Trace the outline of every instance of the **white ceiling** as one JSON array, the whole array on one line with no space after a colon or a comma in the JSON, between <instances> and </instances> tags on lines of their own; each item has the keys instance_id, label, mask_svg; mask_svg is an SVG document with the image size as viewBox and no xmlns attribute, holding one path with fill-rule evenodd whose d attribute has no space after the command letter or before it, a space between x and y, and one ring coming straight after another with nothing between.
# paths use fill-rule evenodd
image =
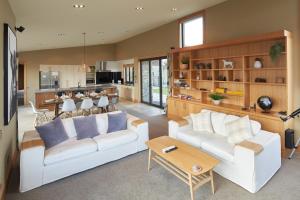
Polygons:
<instances>
[{"instance_id":1,"label":"white ceiling","mask_svg":"<svg viewBox=\"0 0 300 200\"><path fill-rule=\"evenodd\" d=\"M106 44L118 42L170 22L186 15L213 6L226 0L9 0L17 21L18 26L23 25L26 29L23 33L17 33L18 41L18 51L24 51L81 46L83 45L83 37L82 33L86 32L86 45ZM86 4L84 9L77 9L73 8L73 4ZM134 9L140 5L144 8L141 12ZM177 12L171 12L172 8L177 8ZM63 33L63 37L58 35Z\"/></svg>"}]
</instances>

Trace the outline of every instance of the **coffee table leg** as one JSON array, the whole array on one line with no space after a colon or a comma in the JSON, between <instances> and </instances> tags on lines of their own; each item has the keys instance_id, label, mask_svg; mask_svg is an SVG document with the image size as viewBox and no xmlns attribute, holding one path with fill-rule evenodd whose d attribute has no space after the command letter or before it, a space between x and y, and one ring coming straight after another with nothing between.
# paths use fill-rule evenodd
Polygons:
<instances>
[{"instance_id":1,"label":"coffee table leg","mask_svg":"<svg viewBox=\"0 0 300 200\"><path fill-rule=\"evenodd\" d=\"M216 193L215 192L214 183L213 176L213 172L211 169L209 173L210 173L211 180L212 194Z\"/></svg>"},{"instance_id":2,"label":"coffee table leg","mask_svg":"<svg viewBox=\"0 0 300 200\"><path fill-rule=\"evenodd\" d=\"M189 182L190 190L191 200L194 200L194 194L193 189L192 176L191 174L188 174L189 178Z\"/></svg>"},{"instance_id":3,"label":"coffee table leg","mask_svg":"<svg viewBox=\"0 0 300 200\"><path fill-rule=\"evenodd\" d=\"M150 171L151 165L151 149L149 148L148 162L148 173Z\"/></svg>"}]
</instances>

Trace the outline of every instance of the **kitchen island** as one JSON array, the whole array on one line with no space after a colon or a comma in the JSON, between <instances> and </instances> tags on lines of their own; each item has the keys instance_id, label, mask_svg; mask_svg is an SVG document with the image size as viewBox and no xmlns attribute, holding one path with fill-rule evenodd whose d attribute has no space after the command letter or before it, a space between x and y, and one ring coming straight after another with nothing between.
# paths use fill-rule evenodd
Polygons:
<instances>
[{"instance_id":1,"label":"kitchen island","mask_svg":"<svg viewBox=\"0 0 300 200\"><path fill-rule=\"evenodd\" d=\"M65 93L66 94L72 93L74 95L78 93L78 92L83 93L95 91L96 92L100 92L105 90L107 94L118 93L117 87L111 84L101 84L97 85L91 85L83 87L72 87L68 88L48 89L40 89L35 92L35 104L38 109L46 108L52 111L56 108L53 106L45 105L45 100L54 99L57 94Z\"/></svg>"}]
</instances>

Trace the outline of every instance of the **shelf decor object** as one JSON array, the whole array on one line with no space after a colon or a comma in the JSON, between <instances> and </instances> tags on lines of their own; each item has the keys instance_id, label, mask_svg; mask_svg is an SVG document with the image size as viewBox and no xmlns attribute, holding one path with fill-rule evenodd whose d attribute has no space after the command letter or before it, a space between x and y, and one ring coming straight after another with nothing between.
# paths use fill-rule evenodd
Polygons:
<instances>
[{"instance_id":1,"label":"shelf decor object","mask_svg":"<svg viewBox=\"0 0 300 200\"><path fill-rule=\"evenodd\" d=\"M272 109L273 103L271 98L267 96L262 96L258 98L257 102L258 106L262 109L264 113L267 113Z\"/></svg>"},{"instance_id":2,"label":"shelf decor object","mask_svg":"<svg viewBox=\"0 0 300 200\"><path fill-rule=\"evenodd\" d=\"M213 100L211 101L215 104L213 105L220 105L221 101L226 97L218 93L212 93L208 96Z\"/></svg>"},{"instance_id":3,"label":"shelf decor object","mask_svg":"<svg viewBox=\"0 0 300 200\"><path fill-rule=\"evenodd\" d=\"M256 69L261 69L263 66L262 59L258 58L255 58L254 67Z\"/></svg>"},{"instance_id":4,"label":"shelf decor object","mask_svg":"<svg viewBox=\"0 0 300 200\"><path fill-rule=\"evenodd\" d=\"M172 93L168 100L168 117L183 117L199 111L204 108L241 116L249 115L250 118L259 121L265 130L280 134L283 142L284 136L285 124L279 119L277 113L281 111L292 112L290 106L292 105L290 88L291 78L291 47L292 41L290 32L282 30L280 31L239 38L222 42L174 49L172 51L172 57L171 70L174 75L171 83ZM267 113L263 112L265 109L258 106L256 110L250 109L251 105L257 104L257 99L262 96L269 96L272 100L272 109ZM210 94L216 92L218 88L226 88L226 92L222 93L226 98L222 100L222 104L215 106L211 100ZM184 79L178 88L179 72L184 71ZM192 96L187 100L183 100L176 97L181 95ZM183 60L189 65L183 70L181 65ZM284 149L284 142L282 146Z\"/></svg>"}]
</instances>

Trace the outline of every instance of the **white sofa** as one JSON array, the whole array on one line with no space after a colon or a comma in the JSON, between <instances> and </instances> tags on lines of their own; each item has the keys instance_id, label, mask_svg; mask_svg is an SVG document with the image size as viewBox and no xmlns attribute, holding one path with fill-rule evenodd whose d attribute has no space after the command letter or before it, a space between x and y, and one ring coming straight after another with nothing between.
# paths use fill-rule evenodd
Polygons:
<instances>
[{"instance_id":1,"label":"white sofa","mask_svg":"<svg viewBox=\"0 0 300 200\"><path fill-rule=\"evenodd\" d=\"M139 122L133 125L133 122L139 118L129 115L128 114L127 126L127 130L120 131L107 134L108 122L107 114L98 114L96 116L98 132L101 134L95 137L81 140L77 140L76 136L76 132L72 118L62 120L69 138L68 140L51 148L46 150L41 139L36 131L32 131L25 134L22 143L22 148L20 158L20 191L24 192L71 175L124 157L147 149L145 142L149 140L148 133L148 122L139 121Z\"/></svg>"},{"instance_id":2,"label":"white sofa","mask_svg":"<svg viewBox=\"0 0 300 200\"><path fill-rule=\"evenodd\" d=\"M169 121L169 136L171 137L192 145L214 156L221 161L214 170L216 172L225 178L228 179L244 188L252 193L256 192L266 184L281 166L281 146L279 134L269 132L262 130L259 122L253 121L251 120L252 129L255 133L254 137L247 140L262 145L263 151L256 155L253 150L236 145L231 144L227 142L227 137L216 133L198 132L193 130L192 121L188 116L186 119L188 123L182 126L175 121ZM212 112L211 117L211 122L214 127L222 127L226 121L231 121L239 117L231 115L226 115L225 118L218 118L216 112Z\"/></svg>"}]
</instances>

